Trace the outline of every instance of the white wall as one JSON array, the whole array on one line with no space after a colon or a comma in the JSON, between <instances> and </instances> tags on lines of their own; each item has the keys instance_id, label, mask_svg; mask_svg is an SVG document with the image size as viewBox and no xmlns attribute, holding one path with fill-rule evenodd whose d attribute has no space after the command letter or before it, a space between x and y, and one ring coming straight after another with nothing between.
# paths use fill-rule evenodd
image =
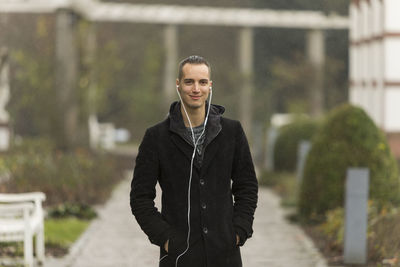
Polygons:
<instances>
[{"instance_id":1,"label":"white wall","mask_svg":"<svg viewBox=\"0 0 400 267\"><path fill-rule=\"evenodd\" d=\"M400 30L400 1L398 0L385 0L383 1L385 6L384 8L385 12L384 22L385 24L385 30L389 32L396 32Z\"/></svg>"},{"instance_id":2,"label":"white wall","mask_svg":"<svg viewBox=\"0 0 400 267\"><path fill-rule=\"evenodd\" d=\"M385 71L384 79L389 82L400 82L400 37L396 38L385 38L384 41L385 59L385 63L384 67ZM399 18L400 16L400 9L399 11Z\"/></svg>"},{"instance_id":3,"label":"white wall","mask_svg":"<svg viewBox=\"0 0 400 267\"><path fill-rule=\"evenodd\" d=\"M387 132L400 132L400 0L360 0L351 2L350 11L350 73L351 86L349 95L351 103L358 105L364 108L369 115L373 118L377 125Z\"/></svg>"},{"instance_id":4,"label":"white wall","mask_svg":"<svg viewBox=\"0 0 400 267\"><path fill-rule=\"evenodd\" d=\"M388 132L400 132L400 86L396 87L390 87L385 90L385 114L386 112L385 121L385 130Z\"/></svg>"}]
</instances>

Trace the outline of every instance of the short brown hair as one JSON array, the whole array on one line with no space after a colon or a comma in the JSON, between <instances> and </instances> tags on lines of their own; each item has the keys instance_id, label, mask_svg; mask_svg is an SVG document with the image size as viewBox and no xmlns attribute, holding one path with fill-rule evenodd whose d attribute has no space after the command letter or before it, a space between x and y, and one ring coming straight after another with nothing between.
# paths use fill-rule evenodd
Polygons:
<instances>
[{"instance_id":1,"label":"short brown hair","mask_svg":"<svg viewBox=\"0 0 400 267\"><path fill-rule=\"evenodd\" d=\"M178 77L179 81L182 79L183 75L183 66L186 64L204 64L208 67L209 71L209 75L211 76L211 67L208 61L204 58L200 56L196 55L192 55L182 60L179 64L178 73Z\"/></svg>"}]
</instances>

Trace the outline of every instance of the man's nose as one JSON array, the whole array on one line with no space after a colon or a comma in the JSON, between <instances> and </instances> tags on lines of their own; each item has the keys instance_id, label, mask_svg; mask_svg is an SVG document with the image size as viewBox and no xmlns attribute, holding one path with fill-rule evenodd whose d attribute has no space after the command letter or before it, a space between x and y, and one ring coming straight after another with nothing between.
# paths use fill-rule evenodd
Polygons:
<instances>
[{"instance_id":1,"label":"man's nose","mask_svg":"<svg viewBox=\"0 0 400 267\"><path fill-rule=\"evenodd\" d=\"M200 87L198 83L194 83L193 90L193 92L200 92Z\"/></svg>"}]
</instances>

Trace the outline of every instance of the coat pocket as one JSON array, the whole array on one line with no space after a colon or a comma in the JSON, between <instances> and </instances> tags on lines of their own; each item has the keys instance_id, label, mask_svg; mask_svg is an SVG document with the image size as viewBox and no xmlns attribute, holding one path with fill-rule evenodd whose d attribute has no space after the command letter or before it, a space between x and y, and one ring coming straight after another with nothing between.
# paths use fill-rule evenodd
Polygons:
<instances>
[{"instance_id":1,"label":"coat pocket","mask_svg":"<svg viewBox=\"0 0 400 267\"><path fill-rule=\"evenodd\" d=\"M232 247L234 248L238 247L237 242L237 237L236 237L237 235L235 230L233 226L231 226L232 238L233 242L232 240Z\"/></svg>"},{"instance_id":2,"label":"coat pocket","mask_svg":"<svg viewBox=\"0 0 400 267\"><path fill-rule=\"evenodd\" d=\"M185 234L182 233L178 231L174 230L171 235L169 239L168 250L168 254L174 257L176 257L180 254L183 253L186 248L186 241Z\"/></svg>"}]
</instances>

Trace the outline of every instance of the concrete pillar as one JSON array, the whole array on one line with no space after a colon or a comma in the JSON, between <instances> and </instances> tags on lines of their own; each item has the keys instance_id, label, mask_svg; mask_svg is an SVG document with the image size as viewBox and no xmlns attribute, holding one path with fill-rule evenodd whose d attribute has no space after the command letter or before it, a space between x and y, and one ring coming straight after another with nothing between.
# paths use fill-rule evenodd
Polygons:
<instances>
[{"instance_id":1,"label":"concrete pillar","mask_svg":"<svg viewBox=\"0 0 400 267\"><path fill-rule=\"evenodd\" d=\"M94 22L89 24L87 31L86 48L85 62L89 69L88 94L88 106L89 114L96 114L97 110L96 105L97 93L96 95L97 80L97 76L95 68L96 60L95 62L96 56L97 45L96 38L96 25Z\"/></svg>"},{"instance_id":2,"label":"concrete pillar","mask_svg":"<svg viewBox=\"0 0 400 267\"><path fill-rule=\"evenodd\" d=\"M252 116L253 96L253 34L253 29L248 27L240 29L239 46L239 60L240 58L239 67L242 79L242 83L239 96L240 120L248 138L251 139Z\"/></svg>"},{"instance_id":3,"label":"concrete pillar","mask_svg":"<svg viewBox=\"0 0 400 267\"><path fill-rule=\"evenodd\" d=\"M86 53L85 55L86 63L89 69L89 79L87 100L88 110L89 110L88 125L89 143L91 148L93 149L97 148L99 141L99 127L97 115L97 109L96 105L97 99L97 76L95 68L95 60L97 47L96 36L96 25L93 21L88 28L86 43Z\"/></svg>"},{"instance_id":4,"label":"concrete pillar","mask_svg":"<svg viewBox=\"0 0 400 267\"><path fill-rule=\"evenodd\" d=\"M4 151L8 150L10 141L9 115L5 108L10 98L9 74L9 69L8 52L7 48L3 47L0 50L0 151Z\"/></svg>"},{"instance_id":5,"label":"concrete pillar","mask_svg":"<svg viewBox=\"0 0 400 267\"><path fill-rule=\"evenodd\" d=\"M78 70L76 30L76 16L69 10L62 9L57 11L56 26L56 98L58 110L57 118L56 122L58 127L56 132L58 145L61 148L67 148L72 146L77 142L78 124L78 108L76 92L78 74Z\"/></svg>"},{"instance_id":6,"label":"concrete pillar","mask_svg":"<svg viewBox=\"0 0 400 267\"><path fill-rule=\"evenodd\" d=\"M314 79L310 82L310 86L311 112L313 116L318 116L322 115L323 111L324 95L324 74L325 52L325 47L324 34L322 30L313 29L309 31L307 35L307 54L309 61L311 64L314 75Z\"/></svg>"},{"instance_id":7,"label":"concrete pillar","mask_svg":"<svg viewBox=\"0 0 400 267\"><path fill-rule=\"evenodd\" d=\"M167 25L164 29L165 60L164 81L163 86L164 84L164 97L165 101L164 104L167 109L170 104L176 96L175 87L175 81L177 77L178 61L178 41L177 32L178 30L176 25Z\"/></svg>"}]
</instances>

